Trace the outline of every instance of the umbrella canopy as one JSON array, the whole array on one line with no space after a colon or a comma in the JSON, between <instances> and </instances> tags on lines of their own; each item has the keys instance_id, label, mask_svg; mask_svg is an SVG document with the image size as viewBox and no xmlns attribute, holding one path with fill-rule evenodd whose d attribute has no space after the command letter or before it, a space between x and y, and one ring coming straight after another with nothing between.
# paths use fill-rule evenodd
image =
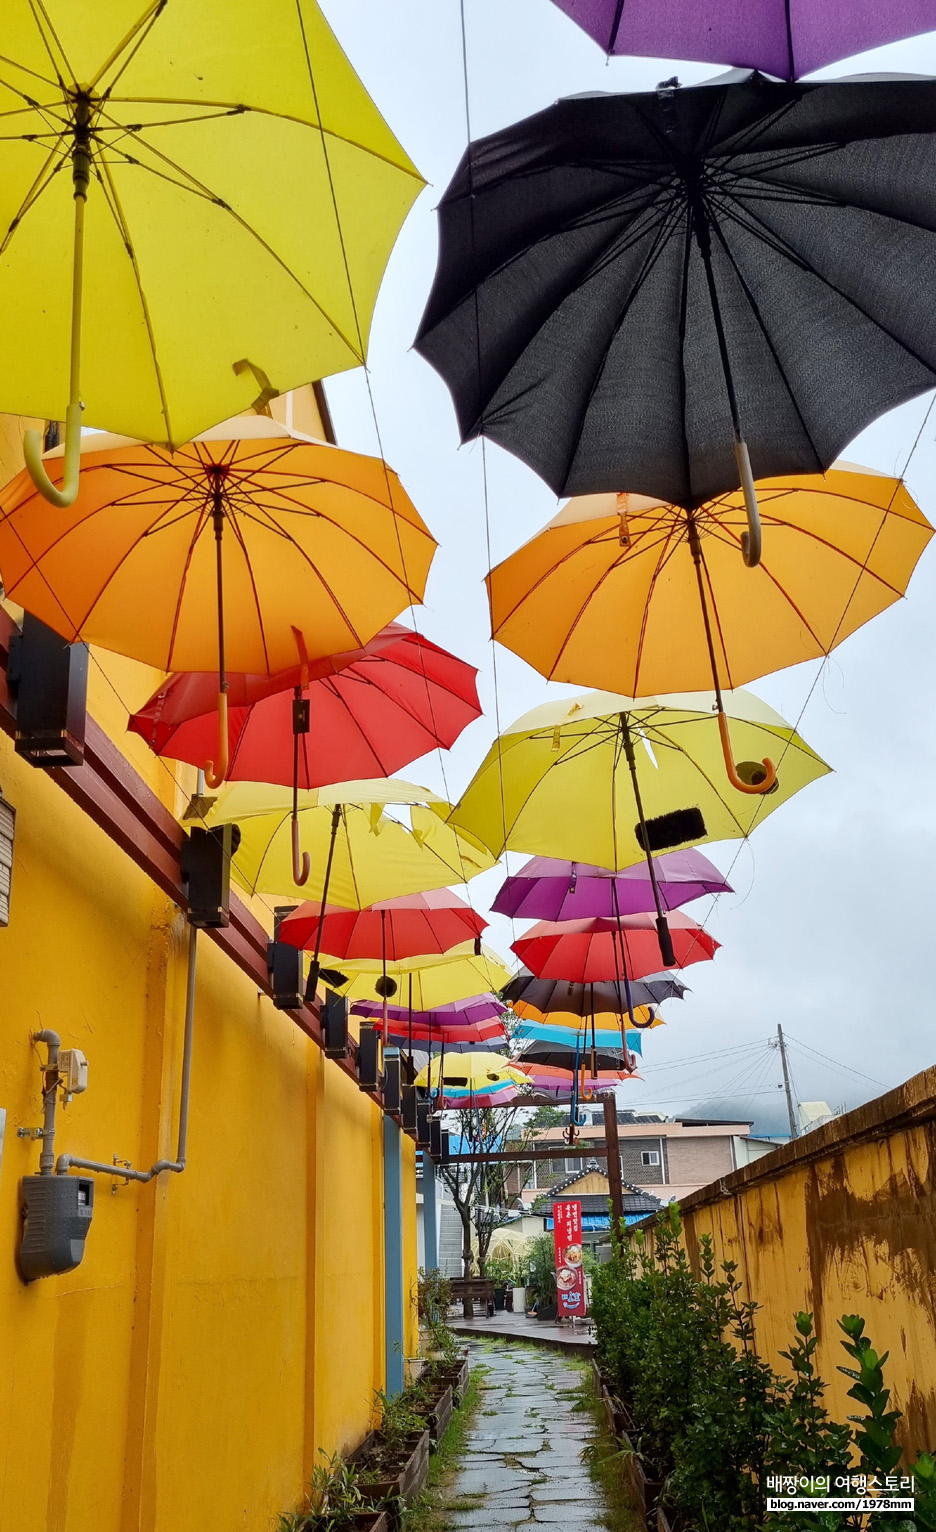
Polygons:
<instances>
[{"instance_id":1,"label":"umbrella canopy","mask_svg":"<svg viewBox=\"0 0 936 1532\"><path fill-rule=\"evenodd\" d=\"M653 889L647 870L637 865L617 873L602 867L538 856L526 863L519 873L506 879L491 907L493 912L514 918L561 921L586 917L636 913L653 908ZM698 849L671 852L654 859L656 880L664 907L671 910L705 895L733 891L717 869Z\"/></svg>"},{"instance_id":2,"label":"umbrella canopy","mask_svg":"<svg viewBox=\"0 0 936 1532\"><path fill-rule=\"evenodd\" d=\"M501 1024L495 1020L464 1027L443 1028L435 1027L414 1028L411 1034L405 1021L389 1019L387 1037L411 1051L426 1053L490 1051L507 1047L509 1040ZM380 1021L380 1008L376 1006L371 1019Z\"/></svg>"},{"instance_id":3,"label":"umbrella canopy","mask_svg":"<svg viewBox=\"0 0 936 1532\"><path fill-rule=\"evenodd\" d=\"M535 1013L526 1014L513 1028L513 1036L519 1040L536 1040L573 1048L594 1037L599 1046L625 1046L640 1052L638 1044L643 1032L665 1024L663 1018L650 1009L640 1008L634 1011L641 1030L634 1030L629 1017L623 1014L601 1013L582 1017L556 1013L541 1018Z\"/></svg>"},{"instance_id":4,"label":"umbrella canopy","mask_svg":"<svg viewBox=\"0 0 936 1532\"><path fill-rule=\"evenodd\" d=\"M530 1017L562 1015L576 1018L607 1013L616 1016L624 1011L622 986L617 982L578 984L568 980L542 979L524 969L506 985L502 992L503 998L519 1016ZM648 1008L670 998L682 998L688 988L677 975L668 973L635 980L630 985L632 1002L635 1008Z\"/></svg>"},{"instance_id":5,"label":"umbrella canopy","mask_svg":"<svg viewBox=\"0 0 936 1532\"><path fill-rule=\"evenodd\" d=\"M387 776L435 747L450 748L464 728L480 714L474 668L403 625L391 623L360 649L325 657L310 664L305 682L299 665L273 676L228 673L229 779L284 784L296 783L301 788L319 788L348 776L366 778ZM129 728L143 737L157 754L199 766L214 749L217 676L206 671L171 675L129 722ZM304 730L295 731L295 700L308 703Z\"/></svg>"},{"instance_id":6,"label":"umbrella canopy","mask_svg":"<svg viewBox=\"0 0 936 1532\"><path fill-rule=\"evenodd\" d=\"M479 937L488 922L452 891L444 888L388 900L358 910L323 907L316 901L306 901L279 924L278 939L297 948L322 948L332 957L350 961L360 957L394 960L425 954L444 953L470 936Z\"/></svg>"},{"instance_id":7,"label":"umbrella canopy","mask_svg":"<svg viewBox=\"0 0 936 1532\"><path fill-rule=\"evenodd\" d=\"M812 72L825 65L878 46L936 28L936 0L799 0L750 0L742 6L723 0L687 0L662 7L650 0L554 0L608 53L715 62L748 66L788 80Z\"/></svg>"},{"instance_id":8,"label":"umbrella canopy","mask_svg":"<svg viewBox=\"0 0 936 1532\"><path fill-rule=\"evenodd\" d=\"M499 954L482 943L480 955L475 953L473 942L465 942L440 956L423 956L386 965L386 971L397 983L397 1000L409 1000L412 982L412 1002L419 1010L429 1010L475 994L483 989L502 990L510 979L510 973ZM343 965L349 981L340 991L353 1000L371 1000L377 995L375 984L383 977L383 966L379 960L358 959L352 964Z\"/></svg>"},{"instance_id":9,"label":"umbrella canopy","mask_svg":"<svg viewBox=\"0 0 936 1532\"><path fill-rule=\"evenodd\" d=\"M547 703L519 719L494 743L450 817L453 824L480 838L498 858L507 848L531 854L585 860L617 871L632 865L651 850L748 836L763 817L829 769L781 716L749 692L740 689L723 696L736 749L752 759L737 769L756 776L766 750L779 761L777 786L769 796L748 797L724 780L720 735L711 692L635 699L598 691ZM638 782L643 814L638 811L633 782Z\"/></svg>"},{"instance_id":10,"label":"umbrella canopy","mask_svg":"<svg viewBox=\"0 0 936 1532\"><path fill-rule=\"evenodd\" d=\"M515 1061L518 1068L533 1069L537 1067L572 1071L576 1066L577 1049L559 1047L543 1042L534 1042L524 1049ZM627 1070L629 1061L624 1050L601 1046L595 1053L594 1060L596 1069L611 1071Z\"/></svg>"},{"instance_id":11,"label":"umbrella canopy","mask_svg":"<svg viewBox=\"0 0 936 1532\"><path fill-rule=\"evenodd\" d=\"M0 306L6 318L0 342L0 411L67 420L71 447L76 453L83 404L87 420L152 440L180 444L211 423L300 384L362 363L373 306L390 249L423 181L361 85L314 0L268 0L261 8L242 0L196 7L97 0L92 10L68 0L34 6L14 0L6 32L0 102L5 124L0 154L4 240L0 266Z\"/></svg>"},{"instance_id":12,"label":"umbrella canopy","mask_svg":"<svg viewBox=\"0 0 936 1532\"><path fill-rule=\"evenodd\" d=\"M25 471L0 494L0 569L7 594L70 641L85 640L165 670L218 670L218 752L211 757L222 779L227 756L227 669L269 674L364 644L407 605L421 600L436 543L387 464L288 432L274 420L258 416L227 422L175 452L119 438L83 437L81 492L72 507L54 518Z\"/></svg>"},{"instance_id":13,"label":"umbrella canopy","mask_svg":"<svg viewBox=\"0 0 936 1532\"><path fill-rule=\"evenodd\" d=\"M407 1005L387 1006L388 1023L400 1022L415 1029L449 1033L493 1022L497 1024L508 1008L491 991L424 1010L414 1008L411 1013ZM376 1002L356 1000L351 1007L351 1014L369 1017L383 1014L383 1007Z\"/></svg>"},{"instance_id":14,"label":"umbrella canopy","mask_svg":"<svg viewBox=\"0 0 936 1532\"><path fill-rule=\"evenodd\" d=\"M208 828L235 822L240 828L240 841L232 862L232 874L248 892L297 897L308 894L351 909L361 909L374 902L465 881L495 864L492 854L479 849L476 840L446 824L432 805L447 813L449 807L418 786L390 779L374 782L349 782L298 794L299 837L311 868L302 889L293 879L292 792L287 787L248 783L232 783L220 792L203 819ZM408 804L409 826L383 811L384 805ZM485 984L474 982L474 992Z\"/></svg>"},{"instance_id":15,"label":"umbrella canopy","mask_svg":"<svg viewBox=\"0 0 936 1532\"><path fill-rule=\"evenodd\" d=\"M452 391L462 439L484 433L534 468L558 495L632 491L693 507L744 484L750 531L744 558L756 564L760 540L752 477L821 472L874 417L936 383L936 329L931 325L930 298L936 281L936 81L887 78L789 85L738 70L702 85L625 95L581 94L470 145L440 205L440 264L415 344Z\"/></svg>"},{"instance_id":16,"label":"umbrella canopy","mask_svg":"<svg viewBox=\"0 0 936 1532\"><path fill-rule=\"evenodd\" d=\"M512 950L538 977L574 980L579 983L607 981L624 974L637 978L657 970L660 958L657 928L650 914L637 914L616 920L596 919L559 923L541 922L512 944ZM674 911L668 920L677 966L682 967L713 958L720 945L697 923L680 911Z\"/></svg>"},{"instance_id":17,"label":"umbrella canopy","mask_svg":"<svg viewBox=\"0 0 936 1532\"><path fill-rule=\"evenodd\" d=\"M436 1089L444 1082L447 1094L452 1090L461 1090L468 1094L477 1095L513 1085L524 1086L527 1082L523 1072L494 1053L481 1052L452 1058L434 1059L417 1075L414 1083L419 1087Z\"/></svg>"},{"instance_id":18,"label":"umbrella canopy","mask_svg":"<svg viewBox=\"0 0 936 1532\"><path fill-rule=\"evenodd\" d=\"M623 1067L599 1069L592 1075L587 1060L583 1057L576 1068L570 1067L563 1069L534 1064L521 1067L529 1082L537 1092L555 1095L557 1100L566 1100L573 1096L587 1099L600 1089L613 1089L615 1085L638 1077L634 1068Z\"/></svg>"},{"instance_id":19,"label":"umbrella canopy","mask_svg":"<svg viewBox=\"0 0 936 1532\"><path fill-rule=\"evenodd\" d=\"M760 480L757 489L763 532L763 552L758 570L746 571L737 555L747 524L743 495L729 492L694 510L631 494L585 496L571 500L544 530L489 574L488 585L494 636L548 678L641 694L714 685L732 687L780 668L823 655L902 596L933 529L898 478L842 463L823 474Z\"/></svg>"}]
</instances>

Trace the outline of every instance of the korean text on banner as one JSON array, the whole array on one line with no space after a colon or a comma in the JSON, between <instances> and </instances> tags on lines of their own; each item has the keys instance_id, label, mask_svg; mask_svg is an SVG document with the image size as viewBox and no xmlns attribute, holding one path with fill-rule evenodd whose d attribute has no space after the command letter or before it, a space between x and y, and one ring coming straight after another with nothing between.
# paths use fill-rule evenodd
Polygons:
<instances>
[{"instance_id":1,"label":"korean text on banner","mask_svg":"<svg viewBox=\"0 0 936 1532\"><path fill-rule=\"evenodd\" d=\"M583 1260L581 1202L574 1201L553 1203L554 1239L558 1316L585 1315L586 1305Z\"/></svg>"}]
</instances>

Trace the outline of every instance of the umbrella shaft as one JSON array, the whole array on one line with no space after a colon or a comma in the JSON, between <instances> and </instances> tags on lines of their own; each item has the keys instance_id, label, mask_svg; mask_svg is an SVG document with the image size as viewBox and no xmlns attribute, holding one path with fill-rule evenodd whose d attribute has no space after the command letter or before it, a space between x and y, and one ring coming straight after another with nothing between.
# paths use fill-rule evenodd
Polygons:
<instances>
[{"instance_id":1,"label":"umbrella shaft","mask_svg":"<svg viewBox=\"0 0 936 1532\"><path fill-rule=\"evenodd\" d=\"M701 546L695 519L695 513L690 509L687 513L689 546L694 563L709 657L718 712L724 712L713 636L705 591L705 582L702 567L702 559Z\"/></svg>"},{"instance_id":2,"label":"umbrella shaft","mask_svg":"<svg viewBox=\"0 0 936 1532\"><path fill-rule=\"evenodd\" d=\"M711 258L711 232L697 175L686 175L686 183L692 224L705 271L719 351L722 364L733 428L736 441L740 441L742 436L738 404L733 381L727 345Z\"/></svg>"},{"instance_id":3,"label":"umbrella shaft","mask_svg":"<svg viewBox=\"0 0 936 1532\"><path fill-rule=\"evenodd\" d=\"M222 692L227 690L225 656L223 585L223 564L222 541L224 517L223 494L220 484L216 479L212 492L212 518L216 543L216 571L218 626L219 688Z\"/></svg>"}]
</instances>

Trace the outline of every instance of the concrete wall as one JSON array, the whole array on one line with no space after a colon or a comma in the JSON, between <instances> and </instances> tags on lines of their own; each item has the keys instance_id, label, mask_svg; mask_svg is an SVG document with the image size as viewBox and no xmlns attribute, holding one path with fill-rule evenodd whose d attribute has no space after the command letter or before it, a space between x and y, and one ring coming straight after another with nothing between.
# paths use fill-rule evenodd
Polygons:
<instances>
[{"instance_id":1,"label":"concrete wall","mask_svg":"<svg viewBox=\"0 0 936 1532\"><path fill-rule=\"evenodd\" d=\"M855 1407L846 1397L849 1382L836 1368L849 1361L841 1346L837 1320L845 1313L861 1314L876 1351L891 1353L884 1371L894 1406L905 1412L900 1435L910 1452L936 1445L936 1069L929 1069L888 1094L731 1174L719 1185L704 1188L681 1202L689 1258L697 1264L700 1237L712 1235L718 1260L737 1260L747 1294L761 1306L755 1321L760 1352L781 1372L788 1368L779 1353L789 1345L795 1310L812 1311L820 1341L818 1361L828 1388L826 1400L833 1415L842 1421Z\"/></svg>"}]
</instances>

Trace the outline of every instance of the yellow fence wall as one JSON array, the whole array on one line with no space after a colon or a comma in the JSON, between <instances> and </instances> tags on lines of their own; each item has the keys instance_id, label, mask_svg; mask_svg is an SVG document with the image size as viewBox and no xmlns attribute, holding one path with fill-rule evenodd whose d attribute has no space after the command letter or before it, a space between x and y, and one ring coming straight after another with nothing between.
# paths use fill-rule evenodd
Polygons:
<instances>
[{"instance_id":1,"label":"yellow fence wall","mask_svg":"<svg viewBox=\"0 0 936 1532\"><path fill-rule=\"evenodd\" d=\"M94 1215L82 1264L73 1273L23 1286L13 1262L19 1235L19 1180L38 1168L38 1145L15 1130L41 1123L39 1052L29 1035L46 1025L89 1056L90 1089L59 1113L56 1152L109 1161L114 1153L140 1167L175 1153L188 929L182 915L45 774L21 762L4 736L0 741L0 785L18 811L10 927L0 931L0 1106L8 1111L0 1175L0 1527L11 1532L269 1532L278 1511L297 1504L317 1448L349 1447L369 1429L373 1391L384 1384L382 1126L380 1113L205 935L200 936L187 1170L140 1187L95 1176ZM415 1181L412 1145L404 1151L406 1290L415 1279ZM171 776L132 741L128 750L167 803L177 794ZM122 723L122 710L92 665L95 711Z\"/></svg>"},{"instance_id":2,"label":"yellow fence wall","mask_svg":"<svg viewBox=\"0 0 936 1532\"><path fill-rule=\"evenodd\" d=\"M839 1364L850 1365L837 1322L843 1314L860 1314L877 1352L890 1351L884 1374L895 1406L905 1412L899 1436L911 1454L936 1444L936 1071L931 1068L890 1093L684 1199L681 1205L687 1251L697 1270L700 1237L711 1235L718 1263L727 1259L738 1262L746 1293L760 1305L756 1320L759 1351L780 1374L789 1370L779 1353L790 1345L795 1311L812 1311L819 1339L818 1364L828 1388L826 1401L833 1417L842 1421L856 1408L846 1394L851 1382L836 1370Z\"/></svg>"}]
</instances>

